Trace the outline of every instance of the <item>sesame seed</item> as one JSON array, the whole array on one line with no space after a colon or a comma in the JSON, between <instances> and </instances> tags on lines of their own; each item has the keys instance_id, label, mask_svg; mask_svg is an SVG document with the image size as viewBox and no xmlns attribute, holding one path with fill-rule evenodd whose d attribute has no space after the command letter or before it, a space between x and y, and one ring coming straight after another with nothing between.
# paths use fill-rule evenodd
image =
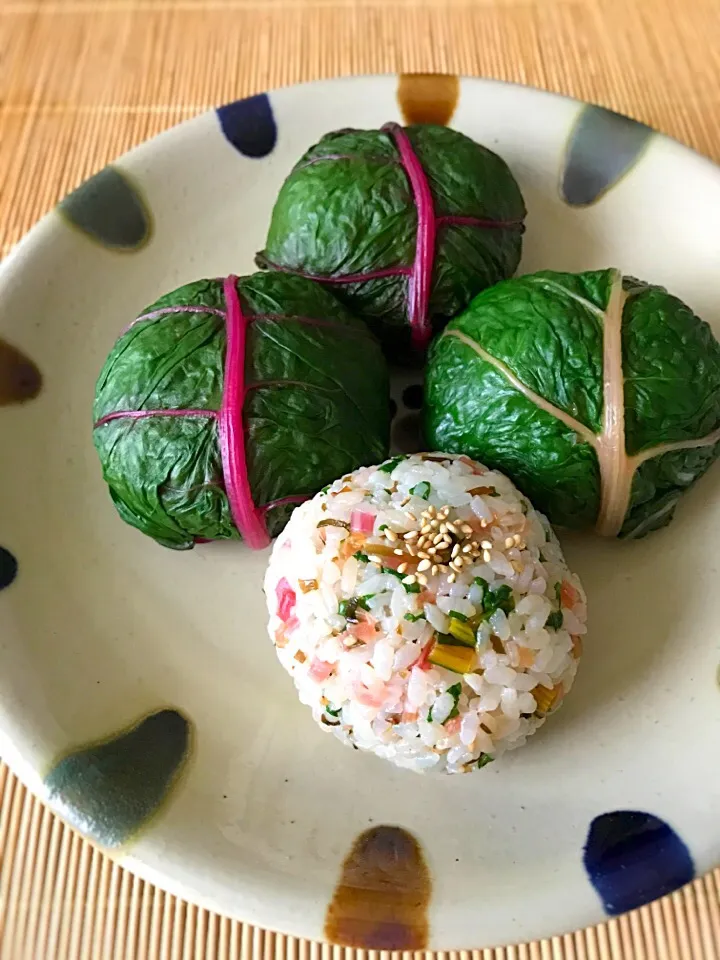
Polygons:
<instances>
[{"instance_id":1,"label":"sesame seed","mask_svg":"<svg viewBox=\"0 0 720 960\"><path fill-rule=\"evenodd\" d=\"M411 500L410 496L405 496L398 506L403 507Z\"/></svg>"},{"instance_id":2,"label":"sesame seed","mask_svg":"<svg viewBox=\"0 0 720 960\"><path fill-rule=\"evenodd\" d=\"M404 553L403 549L399 548L395 548L393 552L395 555L402 556Z\"/></svg>"},{"instance_id":3,"label":"sesame seed","mask_svg":"<svg viewBox=\"0 0 720 960\"><path fill-rule=\"evenodd\" d=\"M509 549L509 548L513 546L515 542L513 538L514 537L507 537L504 542L505 547Z\"/></svg>"},{"instance_id":4,"label":"sesame seed","mask_svg":"<svg viewBox=\"0 0 720 960\"><path fill-rule=\"evenodd\" d=\"M406 511L405 516L410 520L413 522L417 522L417 518L416 517L412 512Z\"/></svg>"},{"instance_id":5,"label":"sesame seed","mask_svg":"<svg viewBox=\"0 0 720 960\"><path fill-rule=\"evenodd\" d=\"M471 553L473 548L471 544L465 544L462 548L462 552L465 554Z\"/></svg>"},{"instance_id":6,"label":"sesame seed","mask_svg":"<svg viewBox=\"0 0 720 960\"><path fill-rule=\"evenodd\" d=\"M439 531L442 535L446 533L448 528L446 523L442 522L439 526Z\"/></svg>"},{"instance_id":7,"label":"sesame seed","mask_svg":"<svg viewBox=\"0 0 720 960\"><path fill-rule=\"evenodd\" d=\"M432 530L437 530L440 524L440 521L436 518L432 518L430 521L430 525Z\"/></svg>"},{"instance_id":8,"label":"sesame seed","mask_svg":"<svg viewBox=\"0 0 720 960\"><path fill-rule=\"evenodd\" d=\"M397 569L399 574L400 573L404 573L406 572L408 568L408 562L404 562L399 565Z\"/></svg>"},{"instance_id":9,"label":"sesame seed","mask_svg":"<svg viewBox=\"0 0 720 960\"><path fill-rule=\"evenodd\" d=\"M483 559L485 563L489 563L491 559L491 555L489 550L484 550L483 553Z\"/></svg>"},{"instance_id":10,"label":"sesame seed","mask_svg":"<svg viewBox=\"0 0 720 960\"><path fill-rule=\"evenodd\" d=\"M470 565L474 562L474 558L471 557L467 555L461 555L460 559L464 566L465 565Z\"/></svg>"},{"instance_id":11,"label":"sesame seed","mask_svg":"<svg viewBox=\"0 0 720 960\"><path fill-rule=\"evenodd\" d=\"M514 543L519 545L521 541L521 538L519 534L515 534L512 539L513 539Z\"/></svg>"},{"instance_id":12,"label":"sesame seed","mask_svg":"<svg viewBox=\"0 0 720 960\"><path fill-rule=\"evenodd\" d=\"M418 558L423 562L419 565L418 569L423 569L422 563L430 563L430 556L428 552L422 551L418 551Z\"/></svg>"},{"instance_id":13,"label":"sesame seed","mask_svg":"<svg viewBox=\"0 0 720 960\"><path fill-rule=\"evenodd\" d=\"M450 567L459 571L462 567L462 558L456 558L450 562Z\"/></svg>"},{"instance_id":14,"label":"sesame seed","mask_svg":"<svg viewBox=\"0 0 720 960\"><path fill-rule=\"evenodd\" d=\"M426 551L428 555L435 555L437 552L438 547L432 546L431 546Z\"/></svg>"},{"instance_id":15,"label":"sesame seed","mask_svg":"<svg viewBox=\"0 0 720 960\"><path fill-rule=\"evenodd\" d=\"M454 583L456 579L456 574L453 572L448 575L448 582L450 583Z\"/></svg>"},{"instance_id":16,"label":"sesame seed","mask_svg":"<svg viewBox=\"0 0 720 960\"><path fill-rule=\"evenodd\" d=\"M472 527L468 524L463 524L461 527L462 532L467 535L469 536L470 535L474 532Z\"/></svg>"},{"instance_id":17,"label":"sesame seed","mask_svg":"<svg viewBox=\"0 0 720 960\"><path fill-rule=\"evenodd\" d=\"M427 511L430 516L435 516L437 512L437 508L433 505L429 505L431 506L428 506Z\"/></svg>"},{"instance_id":18,"label":"sesame seed","mask_svg":"<svg viewBox=\"0 0 720 960\"><path fill-rule=\"evenodd\" d=\"M418 537L418 531L410 531L404 534L404 541L412 541Z\"/></svg>"},{"instance_id":19,"label":"sesame seed","mask_svg":"<svg viewBox=\"0 0 720 960\"><path fill-rule=\"evenodd\" d=\"M443 539L443 535L441 534L437 534L433 539L432 541L433 545L436 545L440 543Z\"/></svg>"},{"instance_id":20,"label":"sesame seed","mask_svg":"<svg viewBox=\"0 0 720 960\"><path fill-rule=\"evenodd\" d=\"M415 575L409 575L402 580L402 583L406 585L411 585L415 583L417 579Z\"/></svg>"},{"instance_id":21,"label":"sesame seed","mask_svg":"<svg viewBox=\"0 0 720 960\"><path fill-rule=\"evenodd\" d=\"M427 576L423 574L418 574L417 577L417 582L422 586L427 586L428 580Z\"/></svg>"},{"instance_id":22,"label":"sesame seed","mask_svg":"<svg viewBox=\"0 0 720 960\"><path fill-rule=\"evenodd\" d=\"M381 564L383 562L381 557L377 555L369 554L368 558L371 562Z\"/></svg>"},{"instance_id":23,"label":"sesame seed","mask_svg":"<svg viewBox=\"0 0 720 960\"><path fill-rule=\"evenodd\" d=\"M457 556L460 551L460 545L456 543L452 548L451 557L454 558Z\"/></svg>"},{"instance_id":24,"label":"sesame seed","mask_svg":"<svg viewBox=\"0 0 720 960\"><path fill-rule=\"evenodd\" d=\"M384 531L386 538L392 542L397 541L398 535L391 529L389 528Z\"/></svg>"},{"instance_id":25,"label":"sesame seed","mask_svg":"<svg viewBox=\"0 0 720 960\"><path fill-rule=\"evenodd\" d=\"M454 535L458 536L458 530L456 526L451 522L447 522L446 527L447 531Z\"/></svg>"},{"instance_id":26,"label":"sesame seed","mask_svg":"<svg viewBox=\"0 0 720 960\"><path fill-rule=\"evenodd\" d=\"M438 572L439 569L437 564L433 564L431 568L431 572L432 576L436 576Z\"/></svg>"},{"instance_id":27,"label":"sesame seed","mask_svg":"<svg viewBox=\"0 0 720 960\"><path fill-rule=\"evenodd\" d=\"M417 552L416 546L411 543L407 543L405 547L405 552L412 557L416 556Z\"/></svg>"},{"instance_id":28,"label":"sesame seed","mask_svg":"<svg viewBox=\"0 0 720 960\"><path fill-rule=\"evenodd\" d=\"M417 568L418 572L425 571L431 567L431 562L429 558L423 558L419 564Z\"/></svg>"},{"instance_id":29,"label":"sesame seed","mask_svg":"<svg viewBox=\"0 0 720 960\"><path fill-rule=\"evenodd\" d=\"M493 548L493 544L491 541L487 540L483 540L480 545L481 546L483 550L489 550Z\"/></svg>"},{"instance_id":30,"label":"sesame seed","mask_svg":"<svg viewBox=\"0 0 720 960\"><path fill-rule=\"evenodd\" d=\"M428 523L427 523L421 528L420 533L427 535L428 534L432 531L432 526Z\"/></svg>"}]
</instances>

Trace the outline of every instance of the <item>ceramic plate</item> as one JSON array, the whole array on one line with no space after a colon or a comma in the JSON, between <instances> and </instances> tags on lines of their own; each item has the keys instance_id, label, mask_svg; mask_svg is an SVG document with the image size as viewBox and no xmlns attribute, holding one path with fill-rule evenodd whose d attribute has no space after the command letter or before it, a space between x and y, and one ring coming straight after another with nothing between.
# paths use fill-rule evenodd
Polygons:
<instances>
[{"instance_id":1,"label":"ceramic plate","mask_svg":"<svg viewBox=\"0 0 720 960\"><path fill-rule=\"evenodd\" d=\"M0 268L0 678L0 753L35 792L132 870L184 897L248 921L301 936L320 937L343 863L360 833L398 825L415 836L429 873L429 946L468 947L555 934L652 899L720 862L719 694L716 681L720 611L716 547L720 526L720 468L715 468L686 497L672 526L645 541L623 544L588 537L564 538L570 564L581 575L589 596L591 628L576 685L566 704L530 745L473 776L435 779L404 772L322 735L297 699L266 635L261 581L267 557L235 544L205 544L186 554L164 550L119 521L103 484L91 440L91 404L96 376L119 331L159 294L195 278L251 271L253 254L262 247L274 195L297 157L327 130L403 119L445 121L504 155L519 180L529 208L522 271L611 267L666 285L720 330L720 173L712 164L671 140L604 110L528 89L486 81L407 77L348 79L286 89L209 112L137 148L83 186L40 223ZM409 442L417 414L399 398L395 440ZM388 864L387 897L401 897ZM376 945L393 941L388 930L374 933Z\"/></svg>"}]
</instances>

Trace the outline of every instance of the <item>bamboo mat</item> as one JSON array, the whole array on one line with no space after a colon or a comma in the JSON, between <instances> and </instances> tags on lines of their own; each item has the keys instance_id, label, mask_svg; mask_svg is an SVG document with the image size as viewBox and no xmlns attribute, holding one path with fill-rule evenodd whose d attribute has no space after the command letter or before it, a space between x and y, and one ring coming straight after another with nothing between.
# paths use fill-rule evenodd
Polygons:
<instances>
[{"instance_id":1,"label":"bamboo mat","mask_svg":"<svg viewBox=\"0 0 720 960\"><path fill-rule=\"evenodd\" d=\"M87 176L135 144L207 108L258 91L295 82L352 73L442 72L489 76L531 84L603 104L647 122L720 161L720 2L714 0L445 0L0 0L0 253L5 254L42 214ZM230 921L187 904L128 874L54 817L0 763L0 960L297 960L384 960L383 956L300 941ZM530 945L422 956L440 960L720 960L720 873L720 869L663 900L601 926Z\"/></svg>"}]
</instances>

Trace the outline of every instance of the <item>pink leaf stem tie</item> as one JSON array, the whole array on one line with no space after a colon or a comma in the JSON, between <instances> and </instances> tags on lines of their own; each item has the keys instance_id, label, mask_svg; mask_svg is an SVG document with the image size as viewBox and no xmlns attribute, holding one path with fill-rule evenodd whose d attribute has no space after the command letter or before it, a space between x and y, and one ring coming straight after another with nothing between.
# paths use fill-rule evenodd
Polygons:
<instances>
[{"instance_id":1,"label":"pink leaf stem tie","mask_svg":"<svg viewBox=\"0 0 720 960\"><path fill-rule=\"evenodd\" d=\"M264 514L275 508L281 507L287 505L298 505L310 499L309 495L291 495L271 501L258 508L261 513Z\"/></svg>"},{"instance_id":2,"label":"pink leaf stem tie","mask_svg":"<svg viewBox=\"0 0 720 960\"><path fill-rule=\"evenodd\" d=\"M245 365L248 319L243 312L237 288L237 277L232 275L223 281L226 310L226 360L223 396L218 419L218 429L226 491L235 523L245 542L253 549L262 549L271 543L265 515L271 508L290 503L299 503L309 498L303 495L289 496L258 507L254 503L250 487L244 438L245 438L243 415L245 401L250 390L269 385L271 381L247 384L245 380ZM279 381L276 383L291 385L289 381Z\"/></svg>"},{"instance_id":3,"label":"pink leaf stem tie","mask_svg":"<svg viewBox=\"0 0 720 960\"><path fill-rule=\"evenodd\" d=\"M199 305L178 305L176 306L170 306L151 311L138 317L134 320L121 332L120 336L123 336L138 324L147 321L158 319L171 314L185 314L190 313L215 315L225 319L225 312L215 307Z\"/></svg>"},{"instance_id":4,"label":"pink leaf stem tie","mask_svg":"<svg viewBox=\"0 0 720 960\"><path fill-rule=\"evenodd\" d=\"M127 411L117 411L106 414L93 425L95 429L107 423L117 419L130 419L134 420L150 418L173 417L179 417L218 418L218 411L202 409L157 409L153 410Z\"/></svg>"},{"instance_id":5,"label":"pink leaf stem tie","mask_svg":"<svg viewBox=\"0 0 720 960\"><path fill-rule=\"evenodd\" d=\"M429 316L429 308L436 240L436 221L433 199L426 174L406 132L398 123L388 123L381 128L394 139L403 166L413 192L417 214L416 250L410 278L408 296L408 318L411 328L413 342L421 349L425 347L433 334Z\"/></svg>"},{"instance_id":6,"label":"pink leaf stem tie","mask_svg":"<svg viewBox=\"0 0 720 960\"><path fill-rule=\"evenodd\" d=\"M383 268L371 271L345 275L333 276L324 276L290 268L276 263L263 255L259 254L256 257L256 264L262 268L297 276L312 280L318 283L333 284L344 284L361 283L388 277L403 276L410 276L413 268L404 266Z\"/></svg>"},{"instance_id":7,"label":"pink leaf stem tie","mask_svg":"<svg viewBox=\"0 0 720 960\"><path fill-rule=\"evenodd\" d=\"M120 338L140 323L157 319L173 314L202 314L218 316L226 323L226 312L216 307L197 305L176 305L151 311L136 318L121 331ZM306 325L330 328L342 333L366 336L365 331L331 321L308 317L267 313L253 315L248 318L248 322L285 322L292 321ZM402 273L409 274L409 269L400 269ZM354 282L355 278L350 278L344 282ZM220 278L219 282L223 282L225 278ZM366 279L366 275L362 275L362 279Z\"/></svg>"},{"instance_id":8,"label":"pink leaf stem tie","mask_svg":"<svg viewBox=\"0 0 720 960\"><path fill-rule=\"evenodd\" d=\"M247 391L245 376L247 321L242 309L237 288L237 277L231 274L222 282L226 307L226 359L223 394L218 420L218 430L226 492L235 524L246 543L253 549L260 549L269 545L270 539L264 516L254 503L250 487L244 438L243 410Z\"/></svg>"}]
</instances>

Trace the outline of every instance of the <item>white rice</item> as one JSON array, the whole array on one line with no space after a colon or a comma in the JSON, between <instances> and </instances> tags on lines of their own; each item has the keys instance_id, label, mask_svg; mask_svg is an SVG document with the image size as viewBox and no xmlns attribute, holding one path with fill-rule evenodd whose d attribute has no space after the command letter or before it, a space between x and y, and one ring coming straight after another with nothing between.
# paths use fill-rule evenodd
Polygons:
<instances>
[{"instance_id":1,"label":"white rice","mask_svg":"<svg viewBox=\"0 0 720 960\"><path fill-rule=\"evenodd\" d=\"M280 661L294 679L301 701L310 707L317 722L344 742L419 772L465 773L522 744L560 704L574 680L586 618L586 597L577 577L569 572L552 529L507 478L464 457L418 454L354 472L295 510L273 550L265 580L270 632ZM407 555L431 519L455 526L445 537L471 557L459 571L423 569L420 582L403 582L416 574L420 558ZM363 522L359 512L373 516L371 533L352 530ZM452 658L453 669L432 662L440 653ZM409 565L401 573L391 570L404 561ZM463 632L463 646L458 646L457 632Z\"/></svg>"}]
</instances>

